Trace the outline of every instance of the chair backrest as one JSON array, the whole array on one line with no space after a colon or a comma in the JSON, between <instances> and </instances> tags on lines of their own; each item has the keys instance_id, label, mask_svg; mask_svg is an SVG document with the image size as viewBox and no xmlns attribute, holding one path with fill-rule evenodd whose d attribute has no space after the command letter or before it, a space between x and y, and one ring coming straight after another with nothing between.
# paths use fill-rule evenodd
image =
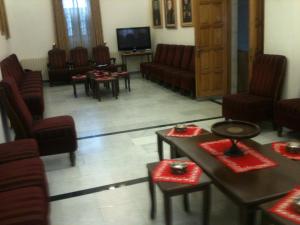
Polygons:
<instances>
[{"instance_id":1,"label":"chair backrest","mask_svg":"<svg viewBox=\"0 0 300 225\"><path fill-rule=\"evenodd\" d=\"M190 62L188 70L192 72L195 72L195 47L194 47L192 52L191 55Z\"/></svg>"},{"instance_id":2,"label":"chair backrest","mask_svg":"<svg viewBox=\"0 0 300 225\"><path fill-rule=\"evenodd\" d=\"M11 122L17 138L23 138L30 137L33 123L33 119L31 114L28 108L19 92L18 88L14 79L10 77L6 79L1 81L0 83L0 87L2 91L1 94L1 103L7 112L9 118Z\"/></svg>"},{"instance_id":3,"label":"chair backrest","mask_svg":"<svg viewBox=\"0 0 300 225\"><path fill-rule=\"evenodd\" d=\"M249 88L249 93L253 95L272 98L274 101L280 98L283 81L286 73L286 68L287 60L285 56L277 55L269 55L266 54L257 56L254 62L253 67L253 72Z\"/></svg>"},{"instance_id":4,"label":"chair backrest","mask_svg":"<svg viewBox=\"0 0 300 225\"><path fill-rule=\"evenodd\" d=\"M176 68L180 67L180 63L182 58L184 46L182 45L177 45L176 47L173 61L172 66L176 67Z\"/></svg>"},{"instance_id":5,"label":"chair backrest","mask_svg":"<svg viewBox=\"0 0 300 225\"><path fill-rule=\"evenodd\" d=\"M66 51L62 49L56 48L53 49L49 51L48 52L48 64L50 68L57 69L62 69L67 67L67 62Z\"/></svg>"},{"instance_id":6,"label":"chair backrest","mask_svg":"<svg viewBox=\"0 0 300 225\"><path fill-rule=\"evenodd\" d=\"M189 68L191 55L194 48L193 46L184 46L183 54L180 66L181 69L186 70Z\"/></svg>"},{"instance_id":7,"label":"chair backrest","mask_svg":"<svg viewBox=\"0 0 300 225\"><path fill-rule=\"evenodd\" d=\"M19 87L20 87L23 81L25 75L23 69L18 60L16 55L14 54L11 55L1 61L0 65L2 74L4 79L5 79L8 77L12 77L16 82Z\"/></svg>"},{"instance_id":8,"label":"chair backrest","mask_svg":"<svg viewBox=\"0 0 300 225\"><path fill-rule=\"evenodd\" d=\"M70 59L74 66L74 67L78 67L87 66L89 65L88 50L86 48L82 47L77 47L70 50Z\"/></svg>"},{"instance_id":9,"label":"chair backrest","mask_svg":"<svg viewBox=\"0 0 300 225\"><path fill-rule=\"evenodd\" d=\"M172 65L175 54L176 49L176 45L170 45L168 51L167 57L165 62L166 62L165 64L169 66L170 66Z\"/></svg>"},{"instance_id":10,"label":"chair backrest","mask_svg":"<svg viewBox=\"0 0 300 225\"><path fill-rule=\"evenodd\" d=\"M157 44L155 55L153 61L154 63L158 63L159 61L160 56L162 51L162 48L163 44Z\"/></svg>"},{"instance_id":11,"label":"chair backrest","mask_svg":"<svg viewBox=\"0 0 300 225\"><path fill-rule=\"evenodd\" d=\"M101 45L97 45L99 46L94 47L92 51L93 55L93 59L96 63L98 65L105 65L105 64L109 65L111 64L110 60L110 56L109 49L107 46Z\"/></svg>"},{"instance_id":12,"label":"chair backrest","mask_svg":"<svg viewBox=\"0 0 300 225\"><path fill-rule=\"evenodd\" d=\"M165 44L161 46L163 47L162 48L159 60L159 64L165 64L168 52L168 49L169 45Z\"/></svg>"}]
</instances>

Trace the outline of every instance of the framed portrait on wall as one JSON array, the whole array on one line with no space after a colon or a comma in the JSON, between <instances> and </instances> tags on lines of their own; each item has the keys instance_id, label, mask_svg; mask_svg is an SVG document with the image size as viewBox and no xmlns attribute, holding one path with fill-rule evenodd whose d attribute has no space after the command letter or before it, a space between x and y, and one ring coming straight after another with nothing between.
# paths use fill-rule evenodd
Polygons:
<instances>
[{"instance_id":1,"label":"framed portrait on wall","mask_svg":"<svg viewBox=\"0 0 300 225\"><path fill-rule=\"evenodd\" d=\"M164 0L151 0L152 2L152 20L153 28L162 28L162 22L163 18L162 13L162 1Z\"/></svg>"},{"instance_id":2,"label":"framed portrait on wall","mask_svg":"<svg viewBox=\"0 0 300 225\"><path fill-rule=\"evenodd\" d=\"M176 12L177 14L176 0L164 0L164 5L165 11L164 9L165 15L165 24L166 28L177 28L177 17Z\"/></svg>"},{"instance_id":3,"label":"framed portrait on wall","mask_svg":"<svg viewBox=\"0 0 300 225\"><path fill-rule=\"evenodd\" d=\"M180 11L181 23L182 27L189 27L193 26L193 18L192 11L193 13L192 6L192 0L180 0Z\"/></svg>"}]
</instances>

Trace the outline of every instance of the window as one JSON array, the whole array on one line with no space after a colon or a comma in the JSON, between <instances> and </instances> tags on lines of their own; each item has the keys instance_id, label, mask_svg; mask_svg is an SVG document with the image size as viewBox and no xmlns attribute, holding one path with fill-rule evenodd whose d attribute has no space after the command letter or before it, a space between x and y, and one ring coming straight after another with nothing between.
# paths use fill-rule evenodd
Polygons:
<instances>
[{"instance_id":1,"label":"window","mask_svg":"<svg viewBox=\"0 0 300 225\"><path fill-rule=\"evenodd\" d=\"M86 36L88 35L88 31L87 27L89 23L90 18L89 11L89 7L88 0L63 0L63 4L64 10L67 26L67 32L69 37L73 37L77 33L81 35Z\"/></svg>"}]
</instances>

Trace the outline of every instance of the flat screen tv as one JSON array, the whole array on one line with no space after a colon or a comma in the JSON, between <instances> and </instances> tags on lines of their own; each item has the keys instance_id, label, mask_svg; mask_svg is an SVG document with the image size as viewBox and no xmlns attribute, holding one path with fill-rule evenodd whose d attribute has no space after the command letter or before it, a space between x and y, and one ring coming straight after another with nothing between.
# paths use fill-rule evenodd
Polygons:
<instances>
[{"instance_id":1,"label":"flat screen tv","mask_svg":"<svg viewBox=\"0 0 300 225\"><path fill-rule=\"evenodd\" d=\"M150 27L135 27L133 28L119 28L116 30L117 34L118 47L119 51L132 51L150 49L151 47Z\"/></svg>"}]
</instances>

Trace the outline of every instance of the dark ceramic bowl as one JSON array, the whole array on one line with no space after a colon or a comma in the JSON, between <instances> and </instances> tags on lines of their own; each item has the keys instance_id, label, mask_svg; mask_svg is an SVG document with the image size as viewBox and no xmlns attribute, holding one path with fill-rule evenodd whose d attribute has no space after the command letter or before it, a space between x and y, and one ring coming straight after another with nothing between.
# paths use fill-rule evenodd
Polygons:
<instances>
[{"instance_id":1,"label":"dark ceramic bowl","mask_svg":"<svg viewBox=\"0 0 300 225\"><path fill-rule=\"evenodd\" d=\"M299 213L300 213L300 196L299 196L295 199L294 199L293 203L293 207L296 212Z\"/></svg>"},{"instance_id":2,"label":"dark ceramic bowl","mask_svg":"<svg viewBox=\"0 0 300 225\"><path fill-rule=\"evenodd\" d=\"M187 129L187 125L183 124L177 124L175 127L175 131L178 132L185 132Z\"/></svg>"},{"instance_id":3,"label":"dark ceramic bowl","mask_svg":"<svg viewBox=\"0 0 300 225\"><path fill-rule=\"evenodd\" d=\"M288 142L286 146L286 148L287 152L296 154L299 153L300 153L300 142L296 142L297 141L293 142Z\"/></svg>"},{"instance_id":4,"label":"dark ceramic bowl","mask_svg":"<svg viewBox=\"0 0 300 225\"><path fill-rule=\"evenodd\" d=\"M170 165L172 173L177 175L184 174L187 172L187 163L181 162L173 162L175 163L171 163Z\"/></svg>"}]
</instances>

